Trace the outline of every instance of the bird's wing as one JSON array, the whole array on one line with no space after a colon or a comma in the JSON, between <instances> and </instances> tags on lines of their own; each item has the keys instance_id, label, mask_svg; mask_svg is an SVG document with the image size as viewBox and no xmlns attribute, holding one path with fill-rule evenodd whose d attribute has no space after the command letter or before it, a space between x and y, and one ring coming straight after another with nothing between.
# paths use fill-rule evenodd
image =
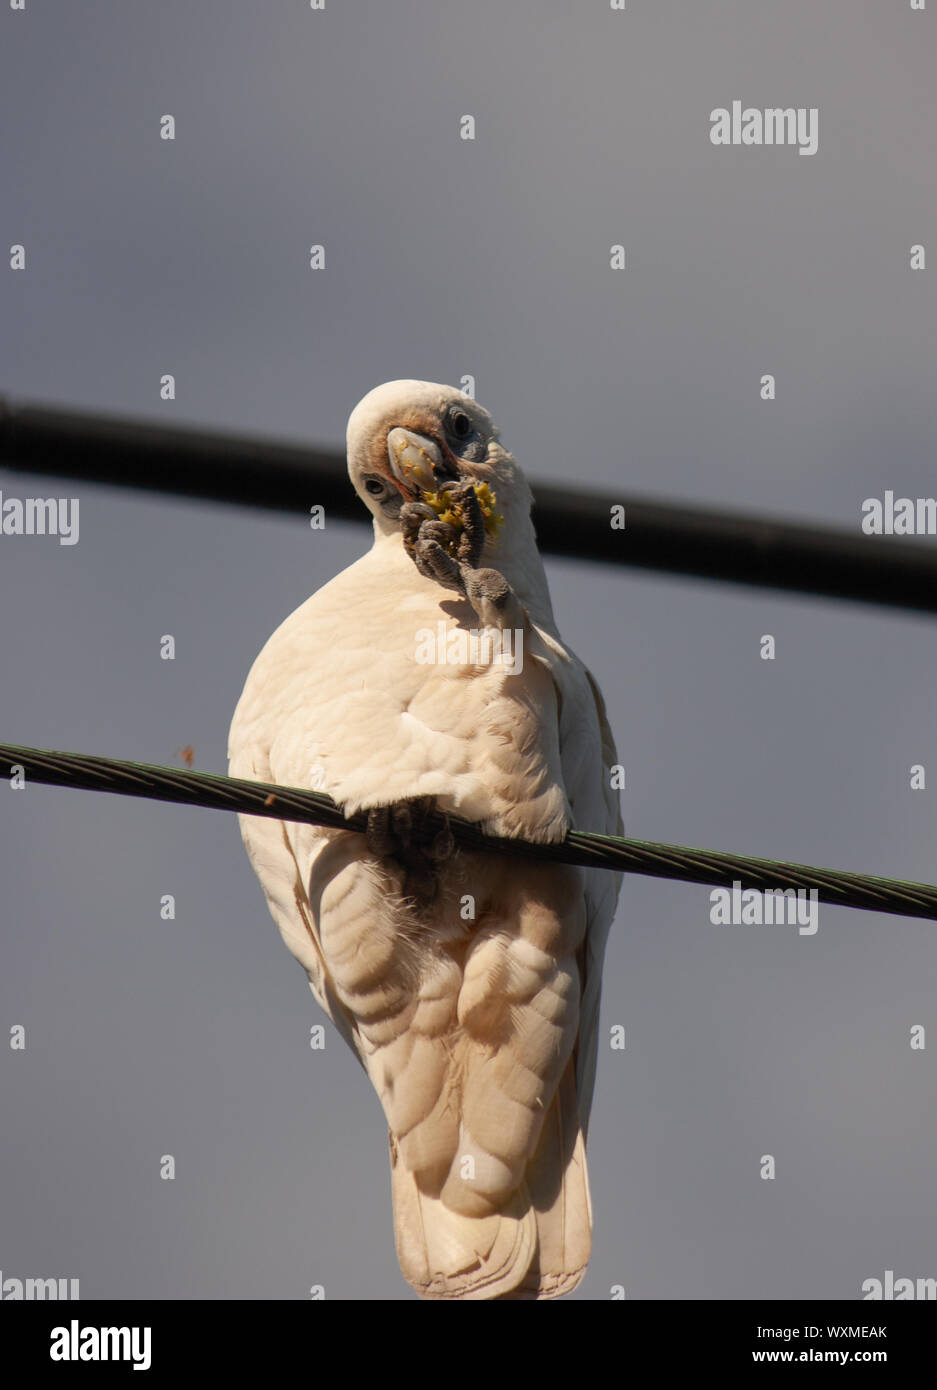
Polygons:
<instances>
[{"instance_id":1,"label":"bird's wing","mask_svg":"<svg viewBox=\"0 0 937 1390\"><path fill-rule=\"evenodd\" d=\"M571 829L617 835L624 833L619 800L612 784L612 771L617 763L617 753L601 692L592 674L555 633L538 632L550 654L550 663L557 694L559 727L558 732L563 782L571 813ZM586 940L581 964L583 993L580 1035L577 1044L577 1091L584 1132L587 1128L595 1076L602 967L608 935L616 910L623 875L604 869L583 869L587 923Z\"/></svg>"},{"instance_id":2,"label":"bird's wing","mask_svg":"<svg viewBox=\"0 0 937 1390\"><path fill-rule=\"evenodd\" d=\"M570 803L573 829L616 835L624 833L619 799L612 785L612 769L617 763L617 754L601 691L590 672L573 656L560 721L560 742L565 785ZM577 1043L577 1095L584 1134L588 1129L597 1060L599 1013L603 964L608 935L615 915L622 876L607 869L583 869L587 927L581 970L583 991L579 1037Z\"/></svg>"}]
</instances>

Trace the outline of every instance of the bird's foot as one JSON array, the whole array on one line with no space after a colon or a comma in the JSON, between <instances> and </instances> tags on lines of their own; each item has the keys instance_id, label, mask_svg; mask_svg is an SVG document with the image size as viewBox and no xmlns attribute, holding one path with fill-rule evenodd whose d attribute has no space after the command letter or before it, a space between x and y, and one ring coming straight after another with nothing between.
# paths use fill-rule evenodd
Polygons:
<instances>
[{"instance_id":1,"label":"bird's foot","mask_svg":"<svg viewBox=\"0 0 937 1390\"><path fill-rule=\"evenodd\" d=\"M420 797L372 808L367 815L366 841L369 849L377 858L393 860L403 871L403 887L405 894L425 904L437 896L439 885L439 867L454 853L455 843L446 816L442 828L429 823L430 814L436 809L434 797Z\"/></svg>"},{"instance_id":2,"label":"bird's foot","mask_svg":"<svg viewBox=\"0 0 937 1390\"><path fill-rule=\"evenodd\" d=\"M485 544L485 525L482 511L472 482L450 482L442 485L438 492L448 495L460 510L462 524L461 531L445 522L426 503L408 502L401 508L401 522L405 549L422 575L465 596L477 608L481 601L499 611L508 601L510 587L499 571L489 568L477 569Z\"/></svg>"},{"instance_id":3,"label":"bird's foot","mask_svg":"<svg viewBox=\"0 0 937 1390\"><path fill-rule=\"evenodd\" d=\"M477 567L485 545L486 535L484 516L473 482L451 481L440 485L439 493L446 495L459 510L462 526L456 547L456 558L461 564L473 569Z\"/></svg>"},{"instance_id":4,"label":"bird's foot","mask_svg":"<svg viewBox=\"0 0 937 1390\"><path fill-rule=\"evenodd\" d=\"M416 501L407 501L401 507L399 517L403 538L404 546L408 554L413 558L416 543L419 537L420 529L425 523L437 520L437 515L428 504Z\"/></svg>"}]
</instances>

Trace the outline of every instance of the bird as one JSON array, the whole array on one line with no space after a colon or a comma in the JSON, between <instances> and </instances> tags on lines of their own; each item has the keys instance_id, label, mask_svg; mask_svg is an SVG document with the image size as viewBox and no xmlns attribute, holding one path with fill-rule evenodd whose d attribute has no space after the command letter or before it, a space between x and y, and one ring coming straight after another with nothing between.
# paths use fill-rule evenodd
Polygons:
<instances>
[{"instance_id":1,"label":"bird","mask_svg":"<svg viewBox=\"0 0 937 1390\"><path fill-rule=\"evenodd\" d=\"M531 515L532 491L486 409L453 386L407 379L387 382L366 393L347 421L349 480L374 521L372 548L303 602L271 635L250 670L229 730L231 776L324 791L365 829L335 829L241 815L243 842L283 941L305 969L313 995L360 1061L381 1101L388 1130L395 1243L401 1271L420 1298L432 1300L547 1300L568 1294L581 1282L591 1253L592 1209L585 1148L596 1070L602 966L621 876L607 870L457 846L448 817L467 818L487 834L555 845L573 828L620 834L615 747L598 684L558 633Z\"/></svg>"}]
</instances>

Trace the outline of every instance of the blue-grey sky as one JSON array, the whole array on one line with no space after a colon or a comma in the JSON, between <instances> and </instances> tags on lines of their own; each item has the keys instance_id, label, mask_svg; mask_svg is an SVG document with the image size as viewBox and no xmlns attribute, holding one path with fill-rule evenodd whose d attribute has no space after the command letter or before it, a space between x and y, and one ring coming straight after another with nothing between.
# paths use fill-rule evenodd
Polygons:
<instances>
[{"instance_id":1,"label":"blue-grey sky","mask_svg":"<svg viewBox=\"0 0 937 1390\"><path fill-rule=\"evenodd\" d=\"M909 269L913 244L937 260L935 10L843 0L579 3L550 0L328 0L320 13L303 2L26 3L0 12L1 246L25 245L27 269L0 273L0 389L13 396L151 419L335 444L356 401L376 383L401 376L456 382L467 372L529 477L856 527L867 496L935 494L935 268ZM254 1298L408 1298L393 1250L386 1134L378 1098L330 1025L324 1052L310 1051L309 1029L323 1018L272 924L231 816L48 788L0 789L0 1038L24 1025L26 1051L0 1047L0 1268L4 1276L80 1277L83 1297ZM819 931L711 925L707 888L626 878L607 959L603 1027L626 1026L625 1052L602 1048L589 1142L596 1229L593 1262L576 1297L687 1298L853 1298L868 1277L935 1275L937 932L933 923L821 907ZM626 773L625 824L632 835L931 881L936 878L935 631L932 619L548 560L557 623L602 684ZM0 472L4 497L78 496L80 543L0 535L0 739L170 764L190 744L200 769L224 771L227 727L250 663L276 624L370 543L364 526L260 513ZM709 112L732 104L818 108L819 149L713 146ZM927 788L910 790L911 764L926 766ZM176 377L176 400L159 400L162 374ZM926 1051L908 1046L914 1024L929 1030ZM160 920L160 897L175 895L176 920ZM325 246L325 269L309 270L310 245ZM462 115L475 115L476 140L459 139ZM159 660L164 633L176 637L176 660ZM759 659L762 635L775 636L776 660ZM776 376L776 400L759 398L765 373ZM176 140L160 140L162 115L174 115ZM176 1179L160 1180L163 1154L175 1156ZM627 268L608 267L619 242Z\"/></svg>"}]
</instances>

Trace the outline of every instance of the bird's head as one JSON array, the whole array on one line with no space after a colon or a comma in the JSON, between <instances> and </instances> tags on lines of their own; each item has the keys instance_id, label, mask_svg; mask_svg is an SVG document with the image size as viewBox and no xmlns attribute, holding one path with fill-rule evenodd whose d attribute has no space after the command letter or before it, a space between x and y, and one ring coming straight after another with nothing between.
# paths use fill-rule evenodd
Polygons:
<instances>
[{"instance_id":1,"label":"bird's head","mask_svg":"<svg viewBox=\"0 0 937 1390\"><path fill-rule=\"evenodd\" d=\"M514 461L498 442L498 431L487 410L452 386L400 379L378 386L366 395L351 414L347 434L348 469L354 488L374 517L376 532L387 535L399 531L399 512L405 501L418 501L452 480L487 484L496 498L497 511L505 516L520 509L529 516L530 492Z\"/></svg>"},{"instance_id":2,"label":"bird's head","mask_svg":"<svg viewBox=\"0 0 937 1390\"><path fill-rule=\"evenodd\" d=\"M375 543L403 543L400 513L405 502L425 500L427 493L437 493L448 482L461 481L488 486L488 492L480 494L488 535L481 564L495 566L505 576L536 622L553 631L553 618L547 585L531 519L532 493L521 470L499 441L498 431L487 410L452 386L413 380L396 380L376 387L359 402L349 418L347 433L348 472L356 491L374 517Z\"/></svg>"}]
</instances>

